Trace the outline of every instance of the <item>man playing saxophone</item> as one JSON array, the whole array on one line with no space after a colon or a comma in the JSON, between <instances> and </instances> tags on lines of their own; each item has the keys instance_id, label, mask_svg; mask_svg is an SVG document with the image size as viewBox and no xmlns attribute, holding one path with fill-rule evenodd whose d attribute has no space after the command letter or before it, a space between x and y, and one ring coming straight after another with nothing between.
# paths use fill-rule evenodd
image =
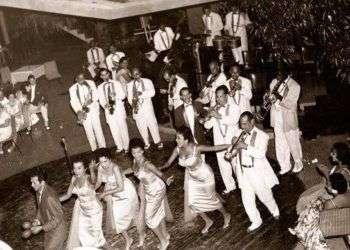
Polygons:
<instances>
[{"instance_id":1,"label":"man playing saxophone","mask_svg":"<svg viewBox=\"0 0 350 250\"><path fill-rule=\"evenodd\" d=\"M270 85L270 93L271 109L270 118L271 125L274 129L276 154L277 159L281 168L280 174L282 175L287 173L292 169L290 156L292 155L294 162L293 172L297 173L303 169L302 156L302 148L300 142L300 134L298 126L298 116L297 114L298 100L300 93L300 86L288 73L286 68L282 67L278 69L276 79L273 80Z\"/></svg>"},{"instance_id":2,"label":"man playing saxophone","mask_svg":"<svg viewBox=\"0 0 350 250\"><path fill-rule=\"evenodd\" d=\"M150 144L149 135L148 131L150 131L152 138L158 149L162 149L163 145L161 141L157 119L156 119L152 102L151 98L155 96L155 91L154 86L151 80L146 78L142 78L141 72L138 68L134 68L132 71L133 80L129 82L127 86L128 100L133 109L133 117L136 123L138 129L144 141L145 145L145 149L150 149Z\"/></svg>"},{"instance_id":3,"label":"man playing saxophone","mask_svg":"<svg viewBox=\"0 0 350 250\"><path fill-rule=\"evenodd\" d=\"M90 80L85 80L84 73L79 73L75 79L75 83L70 87L69 91L70 99L70 103L72 108L77 115L78 119L78 123L82 124L83 126L88 140L92 151L97 150L97 144L99 148L105 148L106 146L105 138L101 127L99 106L98 99L99 101L98 92L96 86L94 82Z\"/></svg>"}]
</instances>

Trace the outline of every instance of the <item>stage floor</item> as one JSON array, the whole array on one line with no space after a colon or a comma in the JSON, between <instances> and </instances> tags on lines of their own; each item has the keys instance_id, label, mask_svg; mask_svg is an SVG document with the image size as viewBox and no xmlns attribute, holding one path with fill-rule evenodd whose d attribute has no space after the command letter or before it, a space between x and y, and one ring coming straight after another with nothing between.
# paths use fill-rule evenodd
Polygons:
<instances>
[{"instance_id":1,"label":"stage floor","mask_svg":"<svg viewBox=\"0 0 350 250\"><path fill-rule=\"evenodd\" d=\"M264 224L261 230L253 234L246 233L246 229L250 224L244 210L240 196L240 191L235 191L226 201L225 206L232 216L231 226L226 230L222 230L223 221L217 212L210 213L210 217L216 221L208 234L203 236L200 232L204 222L198 218L193 226L184 226L183 217L183 169L178 166L174 166L167 171L175 174L175 181L168 191L170 206L175 218L175 222L167 224L171 238L169 249L272 249L292 249L295 243L295 238L288 233L287 228L292 225L296 219L295 206L298 197L304 189L304 185L296 175L290 175L280 178L281 184L273 190L281 212L281 221L274 221L266 208L259 204L259 208L262 213ZM34 170L32 169L0 182L0 190L1 238L8 243L15 249L42 249L43 233L28 240L21 240L21 224L25 221L31 220L35 214L35 198L30 186L30 173ZM70 175L63 159L40 166L49 174L48 183L61 194L65 193L70 181ZM165 151L160 152L156 150L149 152L149 159L158 166L165 162L175 145L167 142ZM207 158L216 175L217 183L217 190L221 192L223 187L214 155L208 155ZM145 249L157 249L157 238L148 229ZM70 223L75 197L63 204L66 217ZM124 169L131 165L131 160L123 155L118 155L115 161ZM115 246L119 248L123 247L124 242L121 236L116 236L108 239L108 243L116 242ZM136 249L137 241L136 229L132 229L132 235L135 241L131 249ZM73 158L87 157L87 154L74 156ZM131 179L136 183L135 179Z\"/></svg>"}]
</instances>

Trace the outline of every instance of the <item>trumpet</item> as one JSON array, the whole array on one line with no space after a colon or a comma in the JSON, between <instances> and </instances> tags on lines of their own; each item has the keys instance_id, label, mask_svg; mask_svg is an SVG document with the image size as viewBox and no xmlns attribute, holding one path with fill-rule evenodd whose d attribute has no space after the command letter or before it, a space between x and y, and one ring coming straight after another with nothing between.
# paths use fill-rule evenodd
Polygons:
<instances>
[{"instance_id":1,"label":"trumpet","mask_svg":"<svg viewBox=\"0 0 350 250\"><path fill-rule=\"evenodd\" d=\"M231 162L233 158L237 155L237 153L233 153L234 150L236 150L236 148L239 142L245 141L244 140L247 134L247 132L243 131L241 133L236 140L232 145L231 149L225 153L224 158L226 161Z\"/></svg>"},{"instance_id":2,"label":"trumpet","mask_svg":"<svg viewBox=\"0 0 350 250\"><path fill-rule=\"evenodd\" d=\"M206 81L205 85L204 83L204 88L202 90L199 94L200 99L201 98L203 98L210 93L209 92L208 90L212 87L212 85L215 81L219 75L220 74L213 74L208 81Z\"/></svg>"},{"instance_id":3,"label":"trumpet","mask_svg":"<svg viewBox=\"0 0 350 250\"><path fill-rule=\"evenodd\" d=\"M241 80L238 78L234 79L231 79L229 82L230 92L229 90L229 95L232 96L234 95L236 91L241 89Z\"/></svg>"}]
</instances>

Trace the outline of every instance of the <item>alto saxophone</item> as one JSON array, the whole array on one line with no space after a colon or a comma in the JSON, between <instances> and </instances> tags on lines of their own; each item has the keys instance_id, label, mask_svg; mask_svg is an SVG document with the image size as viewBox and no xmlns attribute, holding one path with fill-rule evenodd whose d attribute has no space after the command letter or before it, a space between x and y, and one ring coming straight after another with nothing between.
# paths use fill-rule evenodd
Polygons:
<instances>
[{"instance_id":1,"label":"alto saxophone","mask_svg":"<svg viewBox=\"0 0 350 250\"><path fill-rule=\"evenodd\" d=\"M218 76L218 74L213 74L211 78L207 81L206 82L204 85L204 87L200 93L199 92L199 96L202 100L206 95L210 94L208 92L208 90L212 87L213 81L214 83Z\"/></svg>"},{"instance_id":2,"label":"alto saxophone","mask_svg":"<svg viewBox=\"0 0 350 250\"><path fill-rule=\"evenodd\" d=\"M88 112L89 114L90 108L87 106L91 104L92 100L92 91L93 90L89 89L89 92L88 97L90 98L87 98L82 106L82 110L77 113L78 119L77 123L80 125L83 125L83 122L86 120L87 116Z\"/></svg>"},{"instance_id":3,"label":"alto saxophone","mask_svg":"<svg viewBox=\"0 0 350 250\"><path fill-rule=\"evenodd\" d=\"M233 152L236 148L239 142L243 141L246 138L244 137L248 134L244 131L242 131L238 138L236 140L233 144L230 150L225 153L224 158L226 161L231 162L232 160L236 155L237 154L233 154Z\"/></svg>"},{"instance_id":4,"label":"alto saxophone","mask_svg":"<svg viewBox=\"0 0 350 250\"><path fill-rule=\"evenodd\" d=\"M271 91L268 91L264 94L263 99L263 104L261 108L260 112L256 113L256 115L255 116L258 121L261 122L264 120L271 108L274 103L272 97L274 95L278 94L278 90L280 87L284 82L285 81L279 81L274 87Z\"/></svg>"}]
</instances>

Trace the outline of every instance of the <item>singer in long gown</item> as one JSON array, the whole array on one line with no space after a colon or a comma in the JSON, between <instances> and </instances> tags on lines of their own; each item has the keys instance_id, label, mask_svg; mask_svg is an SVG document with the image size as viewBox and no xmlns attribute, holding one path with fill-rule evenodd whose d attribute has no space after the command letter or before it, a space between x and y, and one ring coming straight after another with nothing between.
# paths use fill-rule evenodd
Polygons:
<instances>
[{"instance_id":1,"label":"singer in long gown","mask_svg":"<svg viewBox=\"0 0 350 250\"><path fill-rule=\"evenodd\" d=\"M98 189L102 183L105 183L105 187L103 192L100 196L101 199L105 199L109 204L107 214L108 223L110 223L115 233L122 234L126 241L126 249L129 249L133 241L129 236L127 232L129 228L135 225L137 226L137 222L139 207L139 201L135 186L125 175L121 173L117 164L111 161L110 152L106 149L100 149L97 154L99 154L99 162L97 180L95 185L95 189ZM90 172L94 172L93 167L94 164L90 164Z\"/></svg>"},{"instance_id":2,"label":"singer in long gown","mask_svg":"<svg viewBox=\"0 0 350 250\"><path fill-rule=\"evenodd\" d=\"M200 145L196 145L193 141L193 137L190 128L186 127L181 127L177 132L176 140L177 145L168 161L161 169L168 168L175 159L179 156L179 165L185 167L185 180L184 184L185 194L185 220L191 220L195 218L197 214L205 221L205 226L202 231L203 234L207 233L213 222L206 214L208 212L218 210L221 212L224 218L224 229L228 227L231 219L231 214L227 213L223 206L220 198L215 189L215 178L211 167L202 160L201 154L207 152L213 152L225 150L231 146L230 144L210 146Z\"/></svg>"},{"instance_id":3,"label":"singer in long gown","mask_svg":"<svg viewBox=\"0 0 350 250\"><path fill-rule=\"evenodd\" d=\"M72 219L67 245L67 250L72 250L78 247L91 247L108 249L107 243L104 237L102 229L103 206L97 198L94 187L90 180L90 176L86 174L84 166L82 162L78 161L73 164L74 175L70 185L66 194L60 197L61 202L68 200L73 194L77 195L77 199L74 206Z\"/></svg>"},{"instance_id":4,"label":"singer in long gown","mask_svg":"<svg viewBox=\"0 0 350 250\"><path fill-rule=\"evenodd\" d=\"M167 181L161 171L160 171L150 162L144 157L144 144L142 140L138 138L133 138L130 143L131 152L134 158L133 169L134 174L140 181L139 190L139 194L141 201L140 217L139 218L141 224L146 224L157 236L160 241L159 249L164 250L168 247L170 236L167 231L165 221L168 220L172 220L172 216L168 204L166 196L166 186L165 182Z\"/></svg>"}]
</instances>

